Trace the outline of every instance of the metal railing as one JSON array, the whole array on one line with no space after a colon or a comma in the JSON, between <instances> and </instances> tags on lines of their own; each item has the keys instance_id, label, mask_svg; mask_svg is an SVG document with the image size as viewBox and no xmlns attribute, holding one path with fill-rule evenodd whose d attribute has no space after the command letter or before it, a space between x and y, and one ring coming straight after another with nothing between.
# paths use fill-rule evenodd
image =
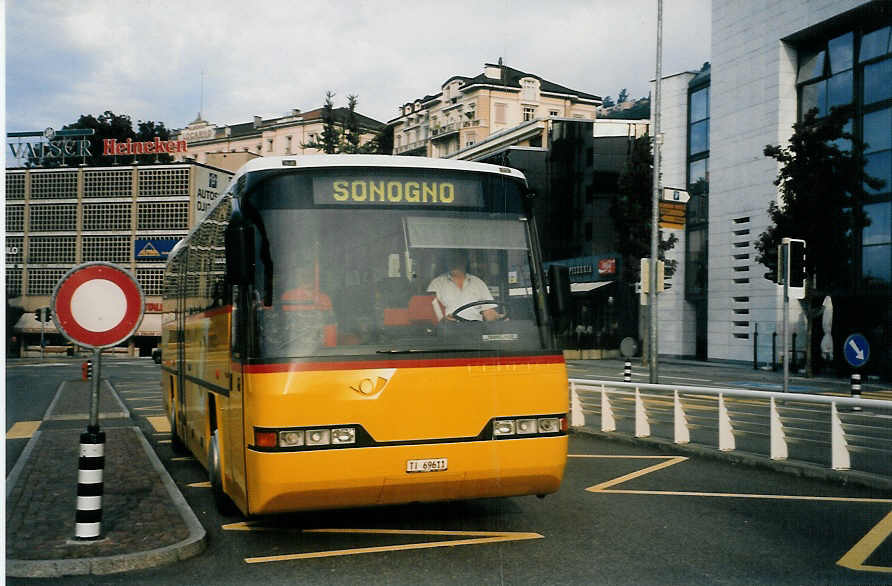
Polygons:
<instances>
[{"instance_id":1,"label":"metal railing","mask_svg":"<svg viewBox=\"0 0 892 586\"><path fill-rule=\"evenodd\" d=\"M741 389L602 381L571 378L569 382L571 407L570 426L594 428L606 433L623 433L640 438L653 437L670 440L677 444L693 444L716 448L722 452L739 451L768 457L772 460L796 460L838 470L856 470L892 478L892 401Z\"/></svg>"}]
</instances>

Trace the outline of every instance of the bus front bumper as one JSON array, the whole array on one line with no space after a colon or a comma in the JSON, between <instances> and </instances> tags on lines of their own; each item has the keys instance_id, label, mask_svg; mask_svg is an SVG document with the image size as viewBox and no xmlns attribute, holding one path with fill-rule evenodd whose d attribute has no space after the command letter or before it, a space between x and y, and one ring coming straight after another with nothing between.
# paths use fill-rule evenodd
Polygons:
<instances>
[{"instance_id":1,"label":"bus front bumper","mask_svg":"<svg viewBox=\"0 0 892 586\"><path fill-rule=\"evenodd\" d=\"M326 509L417 502L459 500L488 497L549 494L558 490L562 480L567 454L567 435L553 437L450 443L272 453L247 450L248 514L264 514L313 509ZM431 472L407 472L409 460L446 460L447 469Z\"/></svg>"}]
</instances>

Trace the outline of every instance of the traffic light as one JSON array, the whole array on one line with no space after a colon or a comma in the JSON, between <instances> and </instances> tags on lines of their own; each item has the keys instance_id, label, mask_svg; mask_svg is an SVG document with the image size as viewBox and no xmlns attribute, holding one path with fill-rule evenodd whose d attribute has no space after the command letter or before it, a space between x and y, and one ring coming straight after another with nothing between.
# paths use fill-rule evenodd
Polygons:
<instances>
[{"instance_id":1,"label":"traffic light","mask_svg":"<svg viewBox=\"0 0 892 586\"><path fill-rule=\"evenodd\" d=\"M51 321L52 317L51 308L39 308L34 311L34 315L38 322L47 322Z\"/></svg>"},{"instance_id":2,"label":"traffic light","mask_svg":"<svg viewBox=\"0 0 892 586\"><path fill-rule=\"evenodd\" d=\"M42 322L43 321L42 316L43 312L42 307L38 309L34 310L34 315L36 320L40 322Z\"/></svg>"}]
</instances>

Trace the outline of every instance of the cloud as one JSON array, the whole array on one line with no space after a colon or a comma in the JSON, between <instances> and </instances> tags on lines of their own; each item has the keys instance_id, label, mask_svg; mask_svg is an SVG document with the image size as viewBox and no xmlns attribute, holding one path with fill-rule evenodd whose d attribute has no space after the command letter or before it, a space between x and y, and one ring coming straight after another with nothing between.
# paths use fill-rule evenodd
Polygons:
<instances>
[{"instance_id":1,"label":"cloud","mask_svg":"<svg viewBox=\"0 0 892 586\"><path fill-rule=\"evenodd\" d=\"M7 7L7 127L11 130L30 130L70 123L80 115L110 110L143 120L163 121L168 127L184 127L200 109L207 120L220 124L248 121L253 115L274 116L293 108L307 110L320 106L326 90L337 91L336 104L344 104L349 93L359 95L359 112L383 121L393 118L400 104L437 91L451 75L478 75L484 63L504 58L506 64L569 87L604 96L626 87L632 97L646 95L655 67L656 3L652 0L603 1L565 0L549 3L527 0L417 2L324 0L244 2L231 0L175 2L164 0L93 0L46 2L10 0ZM697 68L709 58L709 0L673 0L664 4L664 73Z\"/></svg>"}]
</instances>

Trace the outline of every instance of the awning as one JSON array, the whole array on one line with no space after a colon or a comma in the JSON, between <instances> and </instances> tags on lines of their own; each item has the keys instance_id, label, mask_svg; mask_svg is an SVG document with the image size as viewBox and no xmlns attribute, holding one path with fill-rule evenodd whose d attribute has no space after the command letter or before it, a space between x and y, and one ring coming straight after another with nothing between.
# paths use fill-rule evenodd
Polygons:
<instances>
[{"instance_id":1,"label":"awning","mask_svg":"<svg viewBox=\"0 0 892 586\"><path fill-rule=\"evenodd\" d=\"M37 319L32 311L27 311L21 315L21 316L13 328L14 331L22 333L34 333L38 334L42 331L48 334L54 334L58 332L53 321L46 322L45 324L41 324ZM42 330L42 326L46 328Z\"/></svg>"}]
</instances>

